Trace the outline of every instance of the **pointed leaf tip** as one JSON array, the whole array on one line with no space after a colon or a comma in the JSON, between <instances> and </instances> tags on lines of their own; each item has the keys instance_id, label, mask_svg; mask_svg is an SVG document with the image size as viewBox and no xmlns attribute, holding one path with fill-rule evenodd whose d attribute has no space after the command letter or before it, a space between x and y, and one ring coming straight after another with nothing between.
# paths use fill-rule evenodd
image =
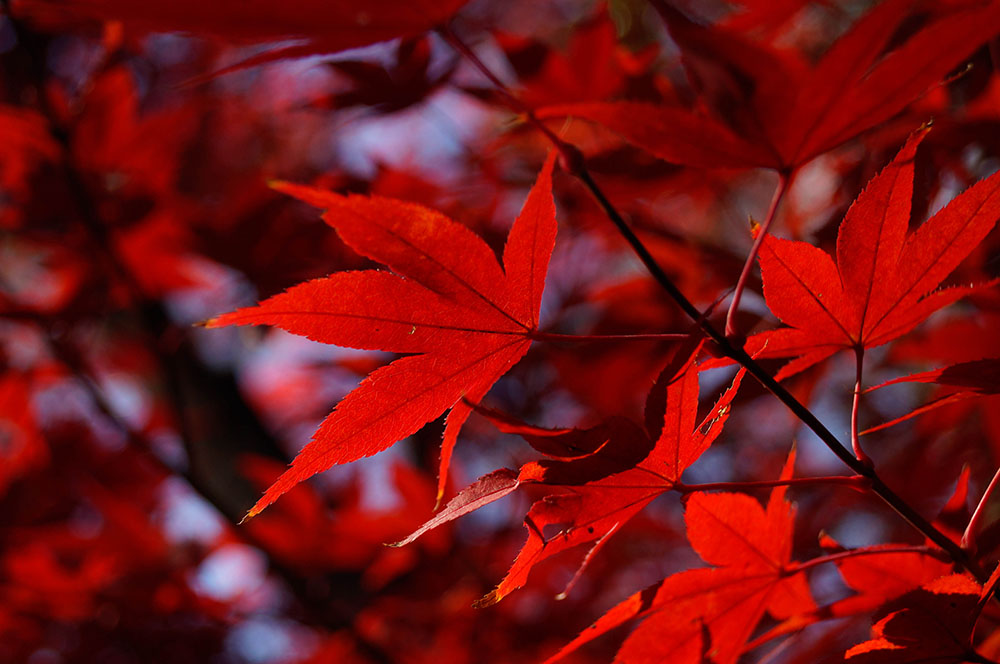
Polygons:
<instances>
[{"instance_id":1,"label":"pointed leaf tip","mask_svg":"<svg viewBox=\"0 0 1000 664\"><path fill-rule=\"evenodd\" d=\"M494 590L471 604L472 608L479 609L486 608L499 602L501 598L498 594L498 590Z\"/></svg>"},{"instance_id":2,"label":"pointed leaf tip","mask_svg":"<svg viewBox=\"0 0 1000 664\"><path fill-rule=\"evenodd\" d=\"M326 210L339 201L344 200L344 196L327 190L277 179L267 180L268 187L274 190L297 199L321 210Z\"/></svg>"}]
</instances>

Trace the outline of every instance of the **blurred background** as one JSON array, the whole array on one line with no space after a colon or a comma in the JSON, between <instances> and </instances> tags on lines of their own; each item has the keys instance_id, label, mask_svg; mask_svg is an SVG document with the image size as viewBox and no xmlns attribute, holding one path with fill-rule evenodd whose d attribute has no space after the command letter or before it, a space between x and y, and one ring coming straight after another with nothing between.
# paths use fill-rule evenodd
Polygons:
<instances>
[{"instance_id":1,"label":"blurred background","mask_svg":"<svg viewBox=\"0 0 1000 664\"><path fill-rule=\"evenodd\" d=\"M417 20L394 32L346 32L327 42L246 14L190 16L143 3L17 0L3 3L0 18L0 662L437 663L541 661L628 593L699 561L685 543L679 499L667 495L636 518L591 563L567 599L555 601L586 552L558 556L536 568L527 587L487 610L470 607L502 578L524 540L523 516L536 493L520 492L398 549L383 546L408 535L433 514L441 421L436 421L383 454L322 473L243 526L234 525L297 452L337 401L391 355L328 347L269 328L202 330L192 324L264 298L309 278L373 265L344 246L315 210L268 188L271 178L421 202L471 227L498 251L549 148L542 136L507 109L484 77L429 28L443 19L531 107L621 99L695 107L675 43L656 14L641 0L415 3ZM593 173L689 298L706 308L733 288L750 244L749 219L762 219L777 180L771 170L690 168L660 161L594 124L557 118L549 125L584 150ZM918 125L935 120L918 158L914 218L919 221L1000 164L1000 91L992 43L979 48L952 76L873 131L804 165L783 206L776 231L831 249L846 206ZM565 334L684 332L690 324L654 285L581 186L559 172L555 181L560 231L543 301L543 327ZM641 419L641 406L670 346L646 343L536 346L488 395L486 404L538 425L582 427L614 414ZM990 397L942 408L888 430L871 449L888 481L925 513L940 509L967 465L975 497L990 479L1000 455L1000 411ZM843 473L832 455L803 431L779 403L747 380L724 436L690 472L691 482L775 478L792 441L798 440L801 475ZM689 2L678 9L804 63L814 62L868 7L869 2ZM941 314L902 342L869 355L869 384L921 369L997 354L1000 302L988 292ZM915 539L902 523L861 493L798 492L797 557L817 555L820 529L849 546ZM529 445L473 414L458 444L450 494L490 471L532 459ZM847 433L854 359L841 357L798 376L790 385L839 436ZM862 418L871 426L904 414L949 388L900 385L872 395ZM979 281L1000 275L995 232L951 281ZM817 630L770 661L820 661L836 648ZM740 322L746 331L774 326L756 281L748 289ZM958 3L915 3L894 44ZM832 569L813 577L816 597L830 601L847 592ZM275 3L305 24L326 5L307 1ZM733 374L725 369L704 374L703 406ZM608 661L614 642L577 653L578 661ZM867 634L864 616L848 634Z\"/></svg>"}]
</instances>

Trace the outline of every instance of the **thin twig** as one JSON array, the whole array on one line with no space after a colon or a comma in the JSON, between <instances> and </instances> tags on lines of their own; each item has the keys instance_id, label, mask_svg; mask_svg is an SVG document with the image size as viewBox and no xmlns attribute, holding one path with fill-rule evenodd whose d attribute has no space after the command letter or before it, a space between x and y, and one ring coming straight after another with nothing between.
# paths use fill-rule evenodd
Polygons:
<instances>
[{"instance_id":1,"label":"thin twig","mask_svg":"<svg viewBox=\"0 0 1000 664\"><path fill-rule=\"evenodd\" d=\"M962 548L972 554L976 552L976 543L975 541L976 533L983 518L986 504L992 495L1000 484L1000 468L996 473L985 491L973 513L963 534L961 541Z\"/></svg>"},{"instance_id":2,"label":"thin twig","mask_svg":"<svg viewBox=\"0 0 1000 664\"><path fill-rule=\"evenodd\" d=\"M939 558L940 552L933 548L923 545L902 545L868 549L852 549L822 556L804 561L792 563L783 570L788 574L796 573L824 564L861 556L907 553L912 553Z\"/></svg>"}]
</instances>

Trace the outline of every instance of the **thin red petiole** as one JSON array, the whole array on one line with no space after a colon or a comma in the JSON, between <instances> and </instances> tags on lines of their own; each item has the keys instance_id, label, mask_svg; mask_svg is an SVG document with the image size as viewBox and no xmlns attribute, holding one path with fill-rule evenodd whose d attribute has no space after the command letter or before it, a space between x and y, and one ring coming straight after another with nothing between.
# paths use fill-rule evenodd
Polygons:
<instances>
[{"instance_id":1,"label":"thin red petiole","mask_svg":"<svg viewBox=\"0 0 1000 664\"><path fill-rule=\"evenodd\" d=\"M740 304L742 295L748 281L761 246L777 213L779 205L787 189L789 177L783 172L778 173L779 180L766 215L744 264L741 274L736 285L726 319L725 334L728 339L738 335L735 325L735 316Z\"/></svg>"},{"instance_id":2,"label":"thin red petiole","mask_svg":"<svg viewBox=\"0 0 1000 664\"><path fill-rule=\"evenodd\" d=\"M962 548L974 554L976 550L975 536L983 517L985 506L991 496L995 492L1000 480L1000 469L998 469L979 502L970 519L966 529L962 536L961 543Z\"/></svg>"},{"instance_id":3,"label":"thin red petiole","mask_svg":"<svg viewBox=\"0 0 1000 664\"><path fill-rule=\"evenodd\" d=\"M871 459L861 448L859 432L859 419L860 399L863 392L862 387L864 348L859 346L855 348L856 360L856 380L853 393L853 397L851 417L851 438L853 450L857 459L869 467L873 467L873 463Z\"/></svg>"}]
</instances>

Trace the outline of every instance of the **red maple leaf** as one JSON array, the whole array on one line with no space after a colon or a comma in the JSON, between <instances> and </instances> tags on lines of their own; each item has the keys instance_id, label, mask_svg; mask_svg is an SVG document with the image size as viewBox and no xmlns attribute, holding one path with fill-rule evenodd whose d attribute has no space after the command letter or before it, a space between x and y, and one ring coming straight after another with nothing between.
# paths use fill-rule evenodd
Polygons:
<instances>
[{"instance_id":1,"label":"red maple leaf","mask_svg":"<svg viewBox=\"0 0 1000 664\"><path fill-rule=\"evenodd\" d=\"M247 516L254 516L297 483L327 468L380 452L451 408L444 435L439 491L443 486L453 446L472 408L463 398L476 403L527 351L537 328L542 292L557 229L550 179L554 159L550 156L511 229L500 266L488 244L465 227L420 205L377 197L344 196L308 187L280 183L277 188L325 210L323 217L356 252L388 266L393 272L371 270L340 273L300 284L253 307L244 308L209 320L207 326L270 324L317 341L349 347L411 354L375 371L340 402L286 471L253 507Z\"/></svg>"},{"instance_id":2,"label":"red maple leaf","mask_svg":"<svg viewBox=\"0 0 1000 664\"><path fill-rule=\"evenodd\" d=\"M791 561L792 530L795 510L785 499L786 487L773 489L766 508L745 493L691 493L686 505L687 536L696 552L713 567L693 569L675 574L619 603L546 662L557 661L582 645L622 624L640 618L645 619L624 642L615 661L628 662L664 661L699 664L709 658L717 664L735 663L765 610L778 620L815 610L803 570L796 572ZM781 474L783 479L791 477L794 451Z\"/></svg>"},{"instance_id":3,"label":"red maple leaf","mask_svg":"<svg viewBox=\"0 0 1000 664\"><path fill-rule=\"evenodd\" d=\"M893 161L870 182L848 211L838 233L836 265L828 253L808 243L766 237L760 255L765 299L770 309L787 327L757 335L748 342L748 348L764 357L798 357L779 372L779 378L793 374L843 349L861 350L884 344L906 333L932 313L973 291L974 286L934 290L975 248L991 230L1000 216L1000 174L995 174L969 188L911 234L907 234L913 178L913 161L918 144L927 132L926 128L913 134Z\"/></svg>"}]
</instances>

